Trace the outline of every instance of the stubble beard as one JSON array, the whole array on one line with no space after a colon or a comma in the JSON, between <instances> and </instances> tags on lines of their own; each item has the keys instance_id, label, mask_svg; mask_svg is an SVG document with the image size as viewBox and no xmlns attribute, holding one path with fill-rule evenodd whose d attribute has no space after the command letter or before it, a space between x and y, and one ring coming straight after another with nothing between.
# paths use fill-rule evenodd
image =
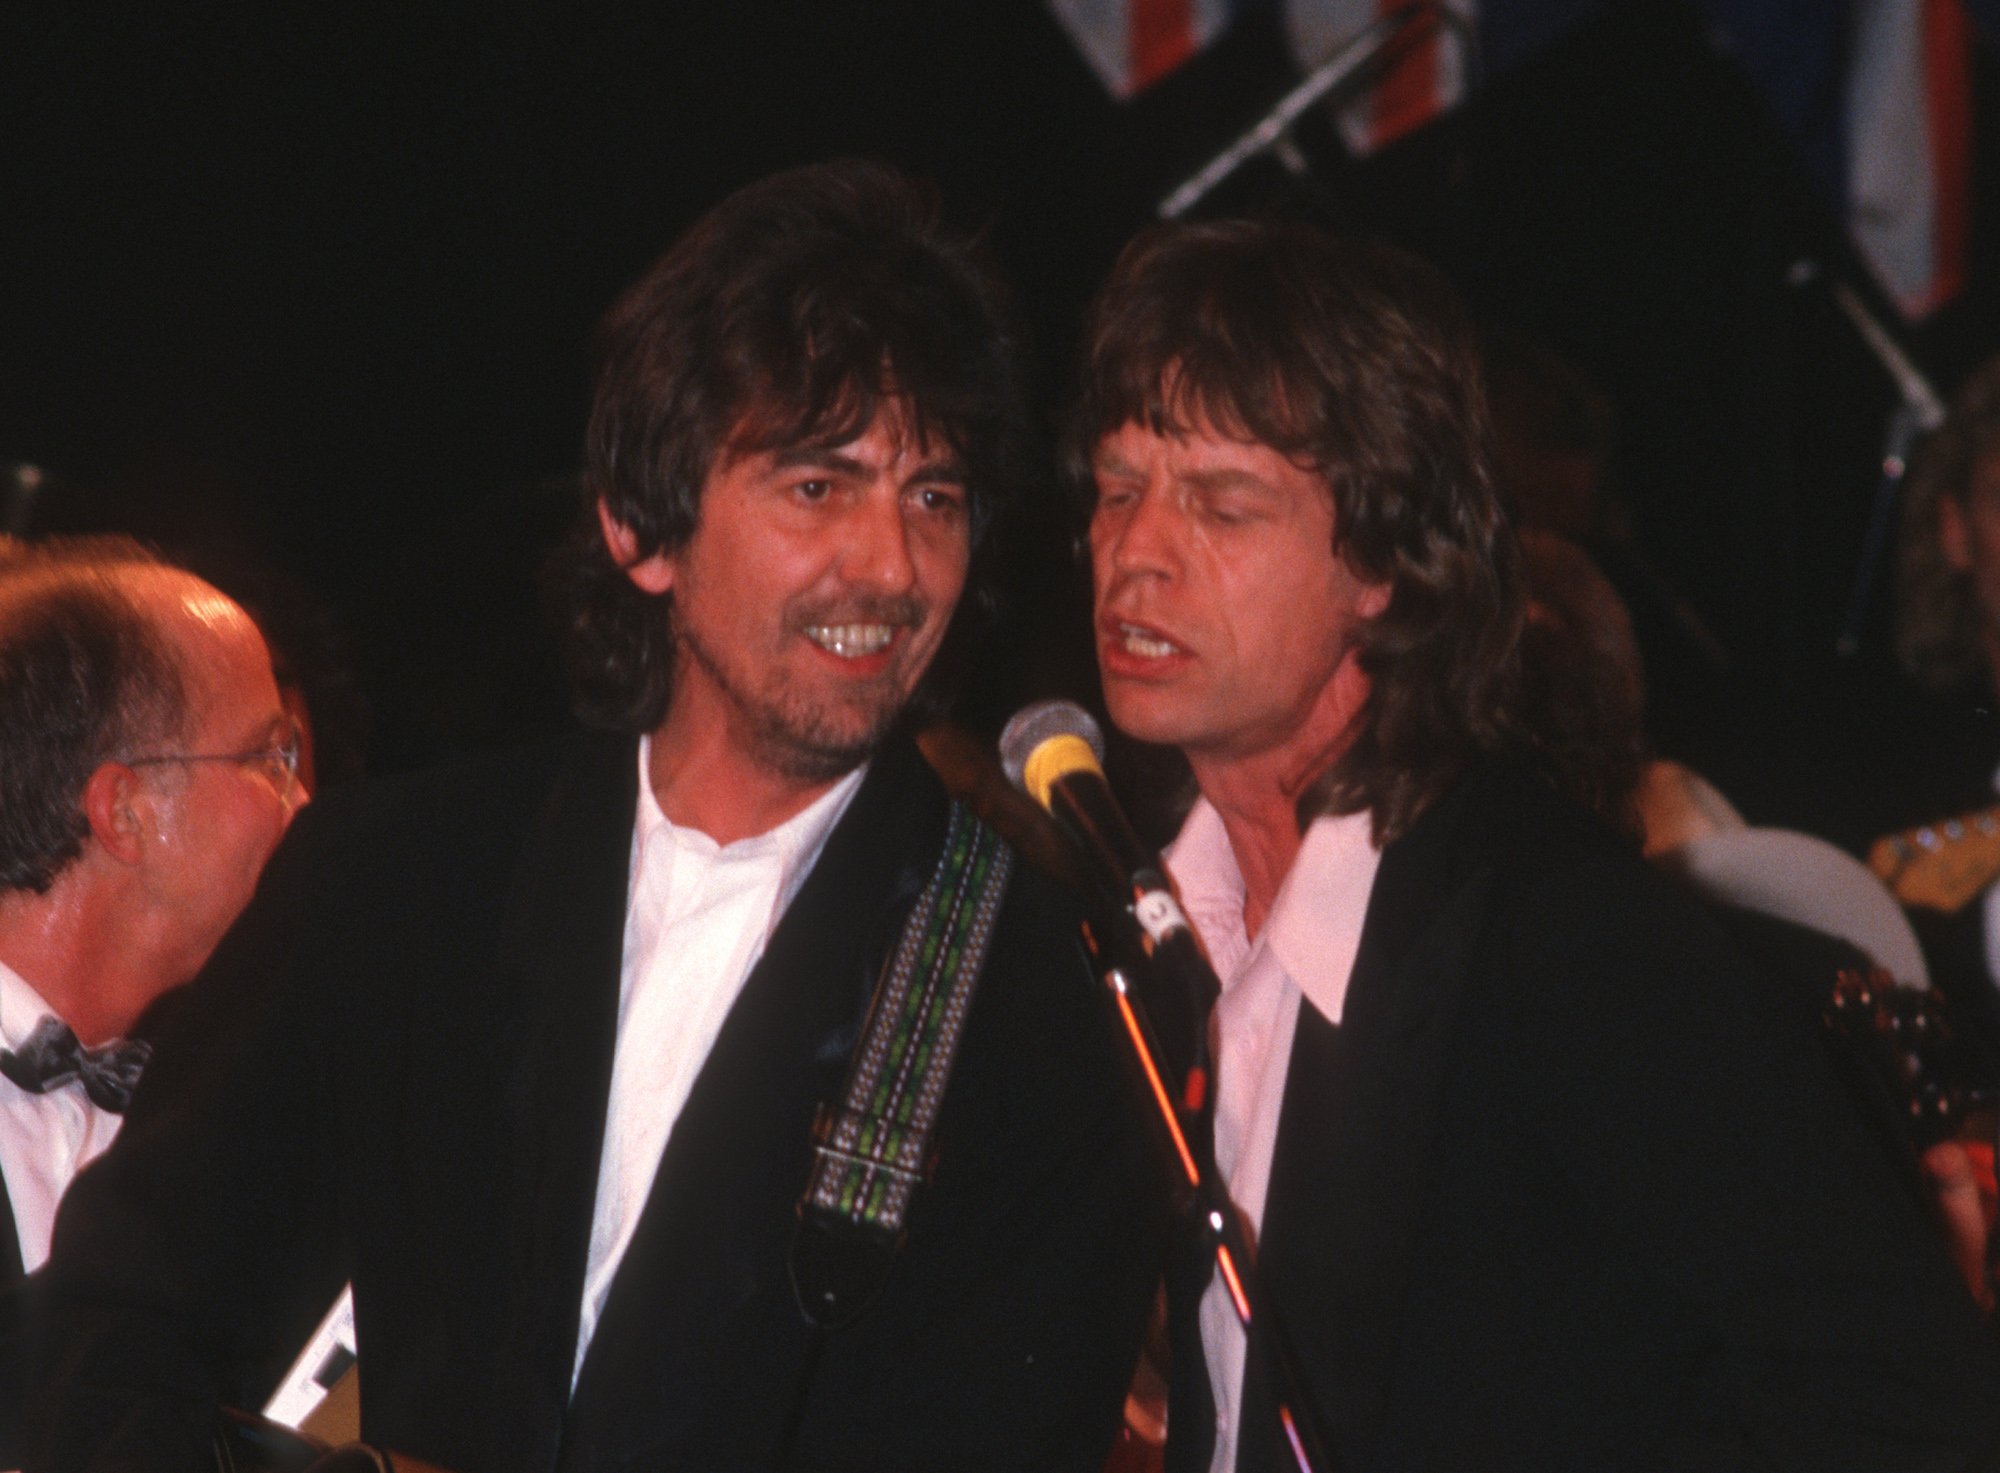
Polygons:
<instances>
[{"instance_id":1,"label":"stubble beard","mask_svg":"<svg viewBox=\"0 0 2000 1473\"><path fill-rule=\"evenodd\" d=\"M697 663L740 715L750 758L765 769L793 781L824 784L848 774L874 754L907 707L912 696L901 688L899 670L893 666L878 677L852 682L851 699L833 708L788 685L778 672L765 687L752 688L689 631L677 625L674 638L683 660ZM879 621L921 628L924 610L912 600L897 600L889 607L832 611L803 610L788 614L785 627L795 634L811 625Z\"/></svg>"}]
</instances>

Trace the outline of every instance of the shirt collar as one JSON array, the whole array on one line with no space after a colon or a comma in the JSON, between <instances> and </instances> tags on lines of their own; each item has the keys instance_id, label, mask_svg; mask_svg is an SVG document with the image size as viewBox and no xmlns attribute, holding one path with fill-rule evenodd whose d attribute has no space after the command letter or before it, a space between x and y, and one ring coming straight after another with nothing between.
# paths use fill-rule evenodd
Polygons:
<instances>
[{"instance_id":1,"label":"shirt collar","mask_svg":"<svg viewBox=\"0 0 2000 1473\"><path fill-rule=\"evenodd\" d=\"M1236 975L1248 948L1243 922L1245 886L1219 814L1206 798L1199 798L1163 856L1180 901L1224 986Z\"/></svg>"},{"instance_id":2,"label":"shirt collar","mask_svg":"<svg viewBox=\"0 0 2000 1473\"><path fill-rule=\"evenodd\" d=\"M22 1045L44 1016L56 1016L54 1011L31 985L4 962L0 962L0 1046L13 1048Z\"/></svg>"},{"instance_id":3,"label":"shirt collar","mask_svg":"<svg viewBox=\"0 0 2000 1473\"><path fill-rule=\"evenodd\" d=\"M674 824L662 811L649 779L651 735L645 735L638 741L638 809L634 832L633 870L643 867L648 849L659 844L670 845L718 862L777 863L781 875L777 908L782 910L796 894L869 769L866 762L842 778L800 812L768 831L722 846L696 828Z\"/></svg>"},{"instance_id":4,"label":"shirt collar","mask_svg":"<svg viewBox=\"0 0 2000 1473\"><path fill-rule=\"evenodd\" d=\"M1267 944L1313 1006L1330 1021L1339 1022L1381 853L1372 842L1370 814L1366 812L1319 817L1311 824L1259 938Z\"/></svg>"},{"instance_id":5,"label":"shirt collar","mask_svg":"<svg viewBox=\"0 0 2000 1473\"><path fill-rule=\"evenodd\" d=\"M1165 856L1183 906L1226 988L1256 948L1267 947L1314 1007L1331 1021L1339 1021L1380 856L1373 842L1369 813L1319 817L1311 824L1254 946L1244 935L1242 912L1245 892L1242 877L1219 814L1205 798L1198 801Z\"/></svg>"}]
</instances>

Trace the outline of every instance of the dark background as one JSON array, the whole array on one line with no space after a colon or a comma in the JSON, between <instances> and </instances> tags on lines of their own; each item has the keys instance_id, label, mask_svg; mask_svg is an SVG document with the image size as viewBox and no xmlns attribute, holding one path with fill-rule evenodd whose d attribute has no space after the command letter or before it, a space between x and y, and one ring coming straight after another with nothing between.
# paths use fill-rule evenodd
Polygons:
<instances>
[{"instance_id":1,"label":"dark background","mask_svg":"<svg viewBox=\"0 0 2000 1473\"><path fill-rule=\"evenodd\" d=\"M593 319L684 225L733 186L774 168L843 153L879 155L935 178L956 217L985 228L1019 288L1035 334L1045 404L1059 404L1077 311L1116 250L1166 190L1255 118L1295 76L1270 17L1250 16L1221 44L1132 105L1116 106L1034 0L752 2L534 14L433 3L392 19L276 7L0 9L0 458L47 472L32 527L130 529L214 566L256 564L295 580L344 630L372 711L371 766L388 770L561 721L553 650L537 616L533 570L571 513ZM1742 688L1781 695L1825 661L1855 572L1891 390L1817 288L1785 285L1786 268L1804 257L1855 278L1832 215L1810 192L1746 81L1708 45L1693 9L1674 0L1627 0L1487 86L1470 106L1370 162L1348 160L1318 122L1301 131L1317 172L1307 183L1260 165L1214 207L1296 208L1413 246L1448 269L1486 322L1528 329L1568 354L1609 392L1620 415L1615 478L1643 553L1721 635ZM986 726L1037 685L1088 682L1060 516L1048 509L1012 558L1013 623L967 711ZM1907 339L1944 390L2000 343L1992 150L1976 148L1974 275L1967 295ZM1978 58L1978 143L1996 136L1994 57Z\"/></svg>"}]
</instances>

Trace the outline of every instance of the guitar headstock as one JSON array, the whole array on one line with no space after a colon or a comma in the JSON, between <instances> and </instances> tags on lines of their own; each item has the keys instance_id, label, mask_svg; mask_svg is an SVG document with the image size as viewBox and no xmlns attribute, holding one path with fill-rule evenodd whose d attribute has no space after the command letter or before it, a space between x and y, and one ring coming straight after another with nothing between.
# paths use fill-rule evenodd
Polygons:
<instances>
[{"instance_id":1,"label":"guitar headstock","mask_svg":"<svg viewBox=\"0 0 2000 1473\"><path fill-rule=\"evenodd\" d=\"M1903 905L1954 914L2000 877L2000 808L1996 806L1882 837L1869 850L1867 864Z\"/></svg>"}]
</instances>

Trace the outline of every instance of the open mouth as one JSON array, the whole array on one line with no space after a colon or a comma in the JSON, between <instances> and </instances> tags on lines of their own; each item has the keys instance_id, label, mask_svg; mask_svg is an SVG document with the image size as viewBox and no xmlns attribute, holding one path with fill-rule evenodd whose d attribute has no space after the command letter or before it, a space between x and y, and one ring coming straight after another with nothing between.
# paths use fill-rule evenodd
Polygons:
<instances>
[{"instance_id":1,"label":"open mouth","mask_svg":"<svg viewBox=\"0 0 2000 1473\"><path fill-rule=\"evenodd\" d=\"M886 623L851 623L807 626L803 633L818 646L839 657L857 659L880 653L893 642L899 626Z\"/></svg>"},{"instance_id":2,"label":"open mouth","mask_svg":"<svg viewBox=\"0 0 2000 1473\"><path fill-rule=\"evenodd\" d=\"M1115 637L1119 648L1136 656L1156 659L1182 652L1179 647L1153 631L1140 626L1120 622L1115 627Z\"/></svg>"}]
</instances>

